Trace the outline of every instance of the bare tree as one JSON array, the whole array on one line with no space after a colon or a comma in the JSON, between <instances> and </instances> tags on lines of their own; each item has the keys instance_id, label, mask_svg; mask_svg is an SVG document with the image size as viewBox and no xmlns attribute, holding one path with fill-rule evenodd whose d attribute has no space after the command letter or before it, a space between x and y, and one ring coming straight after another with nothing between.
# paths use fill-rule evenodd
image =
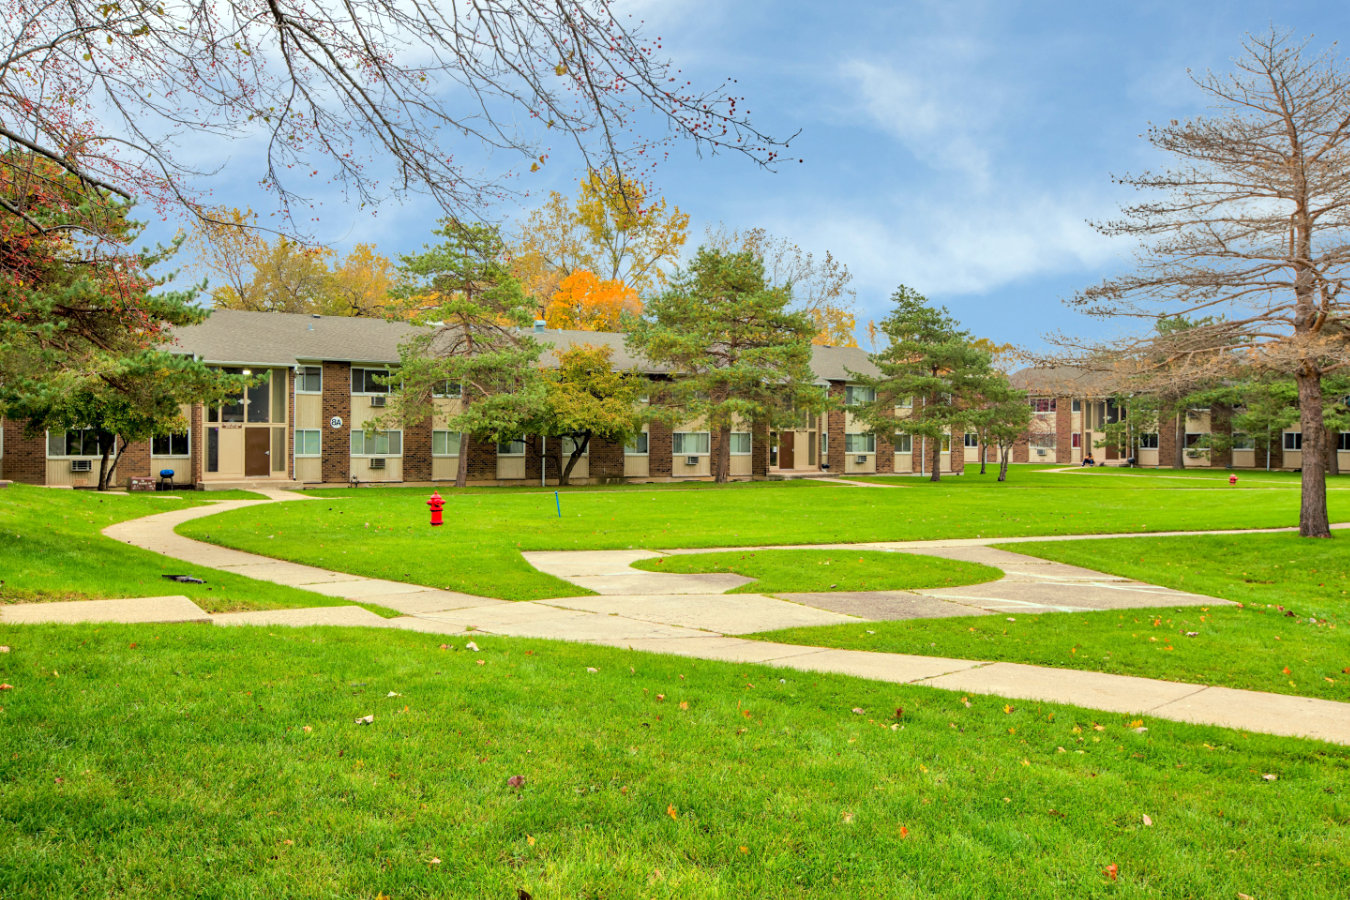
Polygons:
<instances>
[{"instance_id":1,"label":"bare tree","mask_svg":"<svg viewBox=\"0 0 1350 900\"><path fill-rule=\"evenodd\" d=\"M389 194L418 188L430 194L449 215L463 215L504 189L502 181L454 152L462 144L504 153L520 168L536 169L548 162L547 135L576 144L590 168L626 171L660 156L659 144L689 138L702 151L734 150L771 166L787 144L755 129L730 80L705 91L695 86L666 58L660 38L649 39L607 0L344 0L222 0L218 3L164 4L91 0L13 0L0 18L0 165L12 170L0 195L0 215L16 217L37 231L53 227L25 204L24 180L52 178L42 159L85 189L185 206L198 216L211 216L192 188L201 171L191 160L203 136L258 142L259 179L289 217L306 177L331 174L353 201L371 205ZM632 123L654 117L655 141L636 134Z\"/></svg>"},{"instance_id":2,"label":"bare tree","mask_svg":"<svg viewBox=\"0 0 1350 900\"><path fill-rule=\"evenodd\" d=\"M1154 194L1154 199L1124 208L1122 219L1097 224L1106 235L1135 237L1141 241L1137 270L1080 292L1070 303L1096 316L1190 317L1200 323L1181 332L1151 336L1147 354L1173 380L1195 381L1196 370L1209 377L1238 356L1264 369L1294 376L1298 385L1303 441L1300 534L1330 538L1326 500L1326 430L1323 426L1322 377L1343 367L1350 355L1343 323L1348 311L1342 291L1350 264L1350 72L1328 52L1312 56L1286 32L1247 37L1233 73L1192 76L1214 111L1211 115L1149 128L1148 141L1177 159L1172 169L1118 177L1117 182Z\"/></svg>"}]
</instances>

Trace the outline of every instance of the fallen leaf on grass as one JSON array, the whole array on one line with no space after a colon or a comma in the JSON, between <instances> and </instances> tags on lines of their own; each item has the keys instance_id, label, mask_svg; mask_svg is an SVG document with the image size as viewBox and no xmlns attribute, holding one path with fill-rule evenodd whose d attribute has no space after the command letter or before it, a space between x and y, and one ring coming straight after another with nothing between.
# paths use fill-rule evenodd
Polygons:
<instances>
[{"instance_id":1,"label":"fallen leaf on grass","mask_svg":"<svg viewBox=\"0 0 1350 900\"><path fill-rule=\"evenodd\" d=\"M0 645L0 653L7 653L11 652L11 648L6 645Z\"/></svg>"},{"instance_id":2,"label":"fallen leaf on grass","mask_svg":"<svg viewBox=\"0 0 1350 900\"><path fill-rule=\"evenodd\" d=\"M311 733L313 729L312 728L311 726L305 725L307 726L303 726L302 730L306 733Z\"/></svg>"},{"instance_id":3,"label":"fallen leaf on grass","mask_svg":"<svg viewBox=\"0 0 1350 900\"><path fill-rule=\"evenodd\" d=\"M687 701L681 701L678 707L682 710L686 710L690 707Z\"/></svg>"},{"instance_id":4,"label":"fallen leaf on grass","mask_svg":"<svg viewBox=\"0 0 1350 900\"><path fill-rule=\"evenodd\" d=\"M527 844L530 846L534 846L536 843L536 839L531 835L527 835Z\"/></svg>"},{"instance_id":5,"label":"fallen leaf on grass","mask_svg":"<svg viewBox=\"0 0 1350 900\"><path fill-rule=\"evenodd\" d=\"M1142 817L1143 826L1150 827L1153 825L1153 821L1149 815L1145 814Z\"/></svg>"},{"instance_id":6,"label":"fallen leaf on grass","mask_svg":"<svg viewBox=\"0 0 1350 900\"><path fill-rule=\"evenodd\" d=\"M855 715L861 715L865 714L865 710L860 707L856 707L851 710Z\"/></svg>"},{"instance_id":7,"label":"fallen leaf on grass","mask_svg":"<svg viewBox=\"0 0 1350 900\"><path fill-rule=\"evenodd\" d=\"M485 665L485 660L479 659L477 661L476 659L476 664L480 666Z\"/></svg>"},{"instance_id":8,"label":"fallen leaf on grass","mask_svg":"<svg viewBox=\"0 0 1350 900\"><path fill-rule=\"evenodd\" d=\"M747 846L742 845L738 847L738 851L743 854L748 854L749 851Z\"/></svg>"},{"instance_id":9,"label":"fallen leaf on grass","mask_svg":"<svg viewBox=\"0 0 1350 900\"><path fill-rule=\"evenodd\" d=\"M507 784L512 788L518 790L522 788L525 782L525 777L518 775L512 775L507 780Z\"/></svg>"},{"instance_id":10,"label":"fallen leaf on grass","mask_svg":"<svg viewBox=\"0 0 1350 900\"><path fill-rule=\"evenodd\" d=\"M841 817L843 822L847 824L854 822L854 813L848 811L843 812Z\"/></svg>"},{"instance_id":11,"label":"fallen leaf on grass","mask_svg":"<svg viewBox=\"0 0 1350 900\"><path fill-rule=\"evenodd\" d=\"M1270 773L1266 773L1261 776L1264 781L1272 782L1278 780L1278 775Z\"/></svg>"},{"instance_id":12,"label":"fallen leaf on grass","mask_svg":"<svg viewBox=\"0 0 1350 900\"><path fill-rule=\"evenodd\" d=\"M1004 714L1011 714L1017 708L1007 703L1003 708Z\"/></svg>"},{"instance_id":13,"label":"fallen leaf on grass","mask_svg":"<svg viewBox=\"0 0 1350 900\"><path fill-rule=\"evenodd\" d=\"M594 667L587 666L585 670L589 673L598 673L598 669Z\"/></svg>"},{"instance_id":14,"label":"fallen leaf on grass","mask_svg":"<svg viewBox=\"0 0 1350 900\"><path fill-rule=\"evenodd\" d=\"M678 814L676 809L673 804L668 805L667 814L674 820L678 818Z\"/></svg>"},{"instance_id":15,"label":"fallen leaf on grass","mask_svg":"<svg viewBox=\"0 0 1350 900\"><path fill-rule=\"evenodd\" d=\"M358 718L355 721L356 724L363 724L368 725L373 723L374 719L373 714Z\"/></svg>"},{"instance_id":16,"label":"fallen leaf on grass","mask_svg":"<svg viewBox=\"0 0 1350 900\"><path fill-rule=\"evenodd\" d=\"M430 865L441 865L441 859L437 857L433 857L428 861Z\"/></svg>"},{"instance_id":17,"label":"fallen leaf on grass","mask_svg":"<svg viewBox=\"0 0 1350 900\"><path fill-rule=\"evenodd\" d=\"M0 690L12 690L13 686L7 683L0 683Z\"/></svg>"},{"instance_id":18,"label":"fallen leaf on grass","mask_svg":"<svg viewBox=\"0 0 1350 900\"><path fill-rule=\"evenodd\" d=\"M1104 873L1109 879L1113 881L1117 880L1118 874L1118 866L1115 864L1109 864L1104 871Z\"/></svg>"},{"instance_id":19,"label":"fallen leaf on grass","mask_svg":"<svg viewBox=\"0 0 1350 900\"><path fill-rule=\"evenodd\" d=\"M899 830L901 839L906 839L909 835L909 831L906 827L902 825Z\"/></svg>"},{"instance_id":20,"label":"fallen leaf on grass","mask_svg":"<svg viewBox=\"0 0 1350 900\"><path fill-rule=\"evenodd\" d=\"M466 649L475 652L479 652L479 648L475 642L471 641L465 644Z\"/></svg>"},{"instance_id":21,"label":"fallen leaf on grass","mask_svg":"<svg viewBox=\"0 0 1350 900\"><path fill-rule=\"evenodd\" d=\"M403 694L394 691L389 691L386 696L388 698L399 697Z\"/></svg>"}]
</instances>

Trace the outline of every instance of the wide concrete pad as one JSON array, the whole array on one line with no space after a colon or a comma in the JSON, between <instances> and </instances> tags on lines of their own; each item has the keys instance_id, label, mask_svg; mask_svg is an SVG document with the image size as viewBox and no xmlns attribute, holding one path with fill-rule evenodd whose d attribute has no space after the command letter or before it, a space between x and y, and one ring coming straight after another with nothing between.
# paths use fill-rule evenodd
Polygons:
<instances>
[{"instance_id":1,"label":"wide concrete pad","mask_svg":"<svg viewBox=\"0 0 1350 900\"><path fill-rule=\"evenodd\" d=\"M158 597L0 605L0 623L11 624L137 623L179 623L194 622L209 623L212 618L185 595L170 595Z\"/></svg>"},{"instance_id":2,"label":"wide concrete pad","mask_svg":"<svg viewBox=\"0 0 1350 900\"><path fill-rule=\"evenodd\" d=\"M1121 713L1145 713L1204 689L1196 685L1125 676L1006 663L991 664L930 678L922 682L929 686L952 690L1074 705Z\"/></svg>"},{"instance_id":3,"label":"wide concrete pad","mask_svg":"<svg viewBox=\"0 0 1350 900\"><path fill-rule=\"evenodd\" d=\"M572 583L600 594L720 594L749 583L754 579L728 573L686 574L673 574L628 570L626 574L590 576L570 576L565 579Z\"/></svg>"},{"instance_id":4,"label":"wide concrete pad","mask_svg":"<svg viewBox=\"0 0 1350 900\"><path fill-rule=\"evenodd\" d=\"M387 627L388 620L357 606L324 607L266 610L217 614L211 617L215 624L223 626L251 625L272 626L309 626L318 625Z\"/></svg>"},{"instance_id":5,"label":"wide concrete pad","mask_svg":"<svg viewBox=\"0 0 1350 900\"><path fill-rule=\"evenodd\" d=\"M785 593L776 595L793 602L865 620L880 621L937 618L993 614L989 611L907 591L877 591L871 592Z\"/></svg>"},{"instance_id":6,"label":"wide concrete pad","mask_svg":"<svg viewBox=\"0 0 1350 900\"><path fill-rule=\"evenodd\" d=\"M743 634L775 629L849 623L859 621L850 617L757 594L734 594L736 595L610 596L569 598L547 601L552 604L580 610L711 631L723 634Z\"/></svg>"},{"instance_id":7,"label":"wide concrete pad","mask_svg":"<svg viewBox=\"0 0 1350 900\"><path fill-rule=\"evenodd\" d=\"M306 587L313 584L344 582L363 580L360 576L330 571L314 567L288 562L268 560L249 554L243 554L249 558L246 563L218 563L213 566L247 577L295 587Z\"/></svg>"},{"instance_id":8,"label":"wide concrete pad","mask_svg":"<svg viewBox=\"0 0 1350 900\"><path fill-rule=\"evenodd\" d=\"M1002 580L985 584L918 591L926 596L999 611L1021 608L1041 607L1041 611L1081 611L1176 606L1207 606L1230 605L1228 601L1136 583L1103 583L1013 582Z\"/></svg>"},{"instance_id":9,"label":"wide concrete pad","mask_svg":"<svg viewBox=\"0 0 1350 900\"><path fill-rule=\"evenodd\" d=\"M411 594L426 591L427 587L419 585L369 578L355 578L350 581L336 581L329 583L318 583L306 585L305 589L328 596L357 600L363 600L375 596L388 596L403 593Z\"/></svg>"},{"instance_id":10,"label":"wide concrete pad","mask_svg":"<svg viewBox=\"0 0 1350 900\"><path fill-rule=\"evenodd\" d=\"M659 557L662 553L644 550L607 550L603 551L526 551L521 554L528 563L540 571L569 580L574 576L587 576L632 574L631 563L641 560Z\"/></svg>"},{"instance_id":11,"label":"wide concrete pad","mask_svg":"<svg viewBox=\"0 0 1350 900\"><path fill-rule=\"evenodd\" d=\"M1350 704L1320 699L1279 695L1218 687L1209 687L1150 710L1155 715L1174 720L1289 736L1310 738L1350 745Z\"/></svg>"}]
</instances>

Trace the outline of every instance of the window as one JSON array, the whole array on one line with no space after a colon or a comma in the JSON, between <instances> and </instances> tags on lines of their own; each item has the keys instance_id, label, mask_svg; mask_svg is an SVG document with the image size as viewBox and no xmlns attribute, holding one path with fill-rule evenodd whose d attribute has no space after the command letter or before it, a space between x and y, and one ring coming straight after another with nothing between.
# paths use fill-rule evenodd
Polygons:
<instances>
[{"instance_id":1,"label":"window","mask_svg":"<svg viewBox=\"0 0 1350 900\"><path fill-rule=\"evenodd\" d=\"M498 443L498 457L523 457L525 453L525 442L522 440L513 440Z\"/></svg>"},{"instance_id":2,"label":"window","mask_svg":"<svg viewBox=\"0 0 1350 900\"><path fill-rule=\"evenodd\" d=\"M580 446L582 439L570 436L565 436L560 439L561 448L564 457L570 457ZM586 452L584 455L588 455L590 447L588 442Z\"/></svg>"},{"instance_id":3,"label":"window","mask_svg":"<svg viewBox=\"0 0 1350 900\"><path fill-rule=\"evenodd\" d=\"M946 434L942 436L941 443L941 452L950 452L952 445L952 439L950 434Z\"/></svg>"},{"instance_id":4,"label":"window","mask_svg":"<svg viewBox=\"0 0 1350 900\"><path fill-rule=\"evenodd\" d=\"M895 453L912 453L912 436L908 434L896 434L893 438L893 448Z\"/></svg>"},{"instance_id":5,"label":"window","mask_svg":"<svg viewBox=\"0 0 1350 900\"><path fill-rule=\"evenodd\" d=\"M674 456L708 454L710 446L710 436L708 432L674 432L672 439L672 452Z\"/></svg>"},{"instance_id":6,"label":"window","mask_svg":"<svg viewBox=\"0 0 1350 900\"><path fill-rule=\"evenodd\" d=\"M845 386L844 395L846 406L855 406L865 404L869 404L875 402L876 396L875 389L869 386L855 385L850 384Z\"/></svg>"},{"instance_id":7,"label":"window","mask_svg":"<svg viewBox=\"0 0 1350 900\"><path fill-rule=\"evenodd\" d=\"M268 423L271 419L271 402L272 395L270 370L254 374L255 381L246 388L247 417L247 423Z\"/></svg>"},{"instance_id":8,"label":"window","mask_svg":"<svg viewBox=\"0 0 1350 900\"><path fill-rule=\"evenodd\" d=\"M398 431L381 431L367 432L363 430L352 430L351 435L351 455L356 456L402 456L401 444L402 433Z\"/></svg>"},{"instance_id":9,"label":"window","mask_svg":"<svg viewBox=\"0 0 1350 900\"><path fill-rule=\"evenodd\" d=\"M294 452L296 457L317 457L321 455L321 431L317 429L296 429L295 434L295 447Z\"/></svg>"},{"instance_id":10,"label":"window","mask_svg":"<svg viewBox=\"0 0 1350 900\"><path fill-rule=\"evenodd\" d=\"M979 444L979 434L976 432L966 432L964 436L964 446L967 448L978 448Z\"/></svg>"},{"instance_id":11,"label":"window","mask_svg":"<svg viewBox=\"0 0 1350 900\"><path fill-rule=\"evenodd\" d=\"M437 383L433 385L432 392L434 398L446 398L457 399L461 397L461 386L458 384L452 384L448 379Z\"/></svg>"},{"instance_id":12,"label":"window","mask_svg":"<svg viewBox=\"0 0 1350 900\"><path fill-rule=\"evenodd\" d=\"M1159 449L1159 433L1153 433L1139 434L1139 449Z\"/></svg>"},{"instance_id":13,"label":"window","mask_svg":"<svg viewBox=\"0 0 1350 900\"><path fill-rule=\"evenodd\" d=\"M1038 450L1052 450L1056 449L1057 443L1056 435L1049 433L1036 433L1030 435L1028 441L1030 448Z\"/></svg>"},{"instance_id":14,"label":"window","mask_svg":"<svg viewBox=\"0 0 1350 900\"><path fill-rule=\"evenodd\" d=\"M1081 449L1082 445L1082 437L1081 433L1076 432L1071 435L1071 448L1076 449Z\"/></svg>"},{"instance_id":15,"label":"window","mask_svg":"<svg viewBox=\"0 0 1350 900\"><path fill-rule=\"evenodd\" d=\"M646 456L649 452L649 433L644 431L634 436L633 440L625 446L624 451L626 456Z\"/></svg>"},{"instance_id":16,"label":"window","mask_svg":"<svg viewBox=\"0 0 1350 900\"><path fill-rule=\"evenodd\" d=\"M828 436L828 432L822 431L820 434L820 455L823 460L828 461L828 447L829 441Z\"/></svg>"},{"instance_id":17,"label":"window","mask_svg":"<svg viewBox=\"0 0 1350 900\"><path fill-rule=\"evenodd\" d=\"M1187 408L1187 416L1190 418L1200 418L1206 415L1211 411L1206 407L1201 407L1197 408Z\"/></svg>"},{"instance_id":18,"label":"window","mask_svg":"<svg viewBox=\"0 0 1350 900\"><path fill-rule=\"evenodd\" d=\"M1056 398L1031 398L1029 402L1034 413L1043 413L1056 412Z\"/></svg>"},{"instance_id":19,"label":"window","mask_svg":"<svg viewBox=\"0 0 1350 900\"><path fill-rule=\"evenodd\" d=\"M1071 402L1071 412L1081 412L1081 399L1077 398L1073 398Z\"/></svg>"},{"instance_id":20,"label":"window","mask_svg":"<svg viewBox=\"0 0 1350 900\"><path fill-rule=\"evenodd\" d=\"M87 428L48 432L48 457L95 457L100 455L96 430Z\"/></svg>"},{"instance_id":21,"label":"window","mask_svg":"<svg viewBox=\"0 0 1350 900\"><path fill-rule=\"evenodd\" d=\"M1232 436L1231 441L1231 446L1233 450L1253 450L1255 446L1254 440L1251 435L1239 432L1235 432Z\"/></svg>"},{"instance_id":22,"label":"window","mask_svg":"<svg viewBox=\"0 0 1350 900\"><path fill-rule=\"evenodd\" d=\"M846 433L845 438L845 454L868 454L875 453L876 445L875 433Z\"/></svg>"},{"instance_id":23,"label":"window","mask_svg":"<svg viewBox=\"0 0 1350 900\"><path fill-rule=\"evenodd\" d=\"M153 437L151 444L151 457L189 457L189 436L187 432L180 433Z\"/></svg>"},{"instance_id":24,"label":"window","mask_svg":"<svg viewBox=\"0 0 1350 900\"><path fill-rule=\"evenodd\" d=\"M376 381L377 378L387 378L391 373L385 369L355 368L351 369L352 379L352 394L387 394L390 389L389 384L381 384Z\"/></svg>"},{"instance_id":25,"label":"window","mask_svg":"<svg viewBox=\"0 0 1350 900\"><path fill-rule=\"evenodd\" d=\"M1208 433L1189 432L1185 434L1185 447L1190 448L1197 447L1203 443L1207 443Z\"/></svg>"},{"instance_id":26,"label":"window","mask_svg":"<svg viewBox=\"0 0 1350 900\"><path fill-rule=\"evenodd\" d=\"M751 455L752 437L750 432L731 432L730 437L730 455Z\"/></svg>"},{"instance_id":27,"label":"window","mask_svg":"<svg viewBox=\"0 0 1350 900\"><path fill-rule=\"evenodd\" d=\"M322 366L301 366L296 374L295 389L297 393L316 394L322 392Z\"/></svg>"},{"instance_id":28,"label":"window","mask_svg":"<svg viewBox=\"0 0 1350 900\"><path fill-rule=\"evenodd\" d=\"M897 404L897 408L911 409L913 406L913 397L905 397Z\"/></svg>"},{"instance_id":29,"label":"window","mask_svg":"<svg viewBox=\"0 0 1350 900\"><path fill-rule=\"evenodd\" d=\"M432 435L432 457L454 457L460 455L461 433L444 430L433 430Z\"/></svg>"},{"instance_id":30,"label":"window","mask_svg":"<svg viewBox=\"0 0 1350 900\"><path fill-rule=\"evenodd\" d=\"M1350 432L1340 432L1337 447L1338 451L1346 451L1350 450Z\"/></svg>"},{"instance_id":31,"label":"window","mask_svg":"<svg viewBox=\"0 0 1350 900\"><path fill-rule=\"evenodd\" d=\"M1302 436L1301 432L1285 432L1283 436L1283 449L1286 451L1301 451L1302 445Z\"/></svg>"}]
</instances>

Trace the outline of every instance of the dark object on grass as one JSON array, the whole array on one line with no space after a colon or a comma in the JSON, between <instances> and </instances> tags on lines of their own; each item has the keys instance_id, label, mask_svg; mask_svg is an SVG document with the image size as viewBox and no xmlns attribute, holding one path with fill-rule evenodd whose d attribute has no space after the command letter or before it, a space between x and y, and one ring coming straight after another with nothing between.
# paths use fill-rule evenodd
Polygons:
<instances>
[{"instance_id":1,"label":"dark object on grass","mask_svg":"<svg viewBox=\"0 0 1350 900\"><path fill-rule=\"evenodd\" d=\"M169 580L181 583L203 584L205 580L187 575L172 575L166 574L161 576Z\"/></svg>"}]
</instances>

